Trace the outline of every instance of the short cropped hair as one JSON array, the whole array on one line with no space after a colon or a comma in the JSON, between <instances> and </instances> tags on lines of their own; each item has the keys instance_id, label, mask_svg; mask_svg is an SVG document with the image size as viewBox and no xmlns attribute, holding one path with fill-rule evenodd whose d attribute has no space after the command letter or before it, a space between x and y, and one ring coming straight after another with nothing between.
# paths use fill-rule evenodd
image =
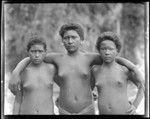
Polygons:
<instances>
[{"instance_id":1,"label":"short cropped hair","mask_svg":"<svg viewBox=\"0 0 150 119\"><path fill-rule=\"evenodd\" d=\"M78 24L72 23L68 23L70 24L66 24L61 27L59 33L59 35L63 38L66 31L71 30L75 30L78 34L79 35L81 40L84 40L84 35L83 28Z\"/></svg>"},{"instance_id":2,"label":"short cropped hair","mask_svg":"<svg viewBox=\"0 0 150 119\"><path fill-rule=\"evenodd\" d=\"M32 46L36 44L39 44L43 45L45 52L47 49L47 48L45 40L41 37L32 37L34 38L30 38L28 43L27 46L27 51L29 51Z\"/></svg>"},{"instance_id":3,"label":"short cropped hair","mask_svg":"<svg viewBox=\"0 0 150 119\"><path fill-rule=\"evenodd\" d=\"M96 48L99 52L100 50L100 46L101 42L105 40L109 40L114 42L118 51L118 54L120 52L121 48L121 43L119 37L117 36L118 35L112 32L105 32L101 34L98 38L96 44Z\"/></svg>"}]
</instances>

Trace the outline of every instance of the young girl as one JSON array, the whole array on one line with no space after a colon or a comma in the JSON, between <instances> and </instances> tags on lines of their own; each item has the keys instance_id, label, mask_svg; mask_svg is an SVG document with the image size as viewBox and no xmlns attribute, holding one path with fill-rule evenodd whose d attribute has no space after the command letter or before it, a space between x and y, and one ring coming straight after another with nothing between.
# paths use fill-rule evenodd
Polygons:
<instances>
[{"instance_id":1,"label":"young girl","mask_svg":"<svg viewBox=\"0 0 150 119\"><path fill-rule=\"evenodd\" d=\"M95 65L92 69L93 76L94 78L98 93L98 104L99 114L106 114L104 115L113 114L135 114L136 109L141 101L143 97L144 91L144 86L142 82L142 77L139 71L138 75L132 75L135 77L130 77L132 76L130 71L125 67L116 63L115 59L121 48L121 44L117 35L111 32L106 32L102 34L101 34L97 41L96 47L100 54L103 61L102 65ZM136 97L132 104L128 101L127 90L127 86L128 80L132 81L137 87L138 88L138 92Z\"/></svg>"},{"instance_id":2,"label":"young girl","mask_svg":"<svg viewBox=\"0 0 150 119\"><path fill-rule=\"evenodd\" d=\"M20 80L21 79L19 83L18 88L16 91L12 89L12 92L16 95L13 112L14 114L25 115L25 114L30 115L34 114L38 115L50 115L54 114L54 110L53 97L52 99L53 93L53 79L55 72L55 67L51 64L47 64L43 62L43 60L46 54L46 45L43 39L38 38L34 38L28 43L27 47L27 51L28 51L31 62L30 63L22 72L20 76ZM14 81L16 79L12 79L11 81L10 79L10 84ZM10 86L10 90L11 88L11 84Z\"/></svg>"}]
</instances>

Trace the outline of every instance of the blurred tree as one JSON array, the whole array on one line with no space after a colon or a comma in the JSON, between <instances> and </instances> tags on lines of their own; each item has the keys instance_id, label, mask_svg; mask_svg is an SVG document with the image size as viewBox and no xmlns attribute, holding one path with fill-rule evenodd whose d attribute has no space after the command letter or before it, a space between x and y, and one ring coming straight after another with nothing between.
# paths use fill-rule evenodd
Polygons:
<instances>
[{"instance_id":1,"label":"blurred tree","mask_svg":"<svg viewBox=\"0 0 150 119\"><path fill-rule=\"evenodd\" d=\"M129 3L127 4L123 4L122 17L121 25L121 29L122 33L121 34L123 40L124 38L123 43L124 44L123 47L122 56L130 60L136 64L138 63L137 57L135 52L138 52L134 50L141 45L143 46L144 44L144 5L142 4L133 4ZM141 50L145 50L143 49L139 49L139 51Z\"/></svg>"}]
</instances>

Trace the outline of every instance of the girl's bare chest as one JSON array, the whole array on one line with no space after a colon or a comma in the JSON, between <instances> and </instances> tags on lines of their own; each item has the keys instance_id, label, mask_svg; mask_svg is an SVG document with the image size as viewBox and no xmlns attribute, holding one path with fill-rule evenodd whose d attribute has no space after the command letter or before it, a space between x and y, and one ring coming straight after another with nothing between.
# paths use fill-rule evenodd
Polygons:
<instances>
[{"instance_id":1,"label":"girl's bare chest","mask_svg":"<svg viewBox=\"0 0 150 119\"><path fill-rule=\"evenodd\" d=\"M87 61L79 60L72 60L74 61L67 60L67 61L59 63L58 68L58 75L61 76L75 74L80 75L85 74L85 75L89 73L90 68L89 65Z\"/></svg>"},{"instance_id":2,"label":"girl's bare chest","mask_svg":"<svg viewBox=\"0 0 150 119\"><path fill-rule=\"evenodd\" d=\"M103 71L96 72L95 75L96 85L99 86L122 86L126 85L127 81L127 77L124 72L123 72L120 70L115 70L111 71L107 70L109 71L105 70L101 70Z\"/></svg>"},{"instance_id":3,"label":"girl's bare chest","mask_svg":"<svg viewBox=\"0 0 150 119\"><path fill-rule=\"evenodd\" d=\"M53 80L49 72L47 71L35 71L29 70L25 72L24 73L22 76L22 84L24 88L38 88L50 86L53 82Z\"/></svg>"}]
</instances>

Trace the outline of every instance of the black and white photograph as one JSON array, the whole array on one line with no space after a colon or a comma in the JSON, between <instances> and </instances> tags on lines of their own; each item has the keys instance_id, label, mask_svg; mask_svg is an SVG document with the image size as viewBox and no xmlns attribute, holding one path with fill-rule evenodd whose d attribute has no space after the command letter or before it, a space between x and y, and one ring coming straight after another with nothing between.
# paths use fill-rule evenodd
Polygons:
<instances>
[{"instance_id":1,"label":"black and white photograph","mask_svg":"<svg viewBox=\"0 0 150 119\"><path fill-rule=\"evenodd\" d=\"M7 115L100 115L128 115L133 116L137 115L145 117L149 117L149 2L131 3L130 2L126 3L76 3L11 3L2 1L1 28L1 99L2 97L1 106L1 117Z\"/></svg>"}]
</instances>

